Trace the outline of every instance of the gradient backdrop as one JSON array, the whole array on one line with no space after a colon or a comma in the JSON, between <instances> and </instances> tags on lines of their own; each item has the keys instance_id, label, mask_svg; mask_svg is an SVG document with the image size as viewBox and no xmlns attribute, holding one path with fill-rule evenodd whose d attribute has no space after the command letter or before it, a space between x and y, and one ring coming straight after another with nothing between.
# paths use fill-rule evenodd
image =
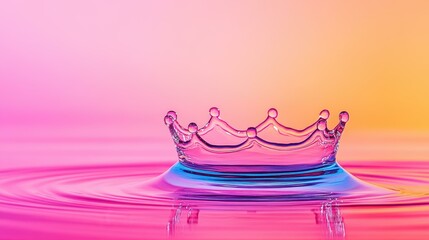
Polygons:
<instances>
[{"instance_id":1,"label":"gradient backdrop","mask_svg":"<svg viewBox=\"0 0 429 240\"><path fill-rule=\"evenodd\" d=\"M19 165L51 164L48 157L44 158L34 143L70 141L75 140L86 147L57 151L100 151L89 146L95 141L111 143L118 139L129 141L119 148L129 153L130 147L136 151L134 156L126 158L112 144L112 161L133 161L175 159L174 147L162 120L165 113L171 109L176 110L183 124L194 121L201 125L207 120L209 106L219 106L223 118L238 127L247 128L263 120L269 107L279 108L279 118L284 124L299 128L305 127L316 119L320 110L326 108L331 110L330 127L337 123L337 114L342 110L349 111L351 118L338 157L343 160L352 159L398 159L429 160L429 17L429 1L137 1L16 1L0 1L0 140L2 144L0 165ZM71 157L60 162L76 163L76 159ZM89 156L82 162L97 162Z\"/></svg>"}]
</instances>

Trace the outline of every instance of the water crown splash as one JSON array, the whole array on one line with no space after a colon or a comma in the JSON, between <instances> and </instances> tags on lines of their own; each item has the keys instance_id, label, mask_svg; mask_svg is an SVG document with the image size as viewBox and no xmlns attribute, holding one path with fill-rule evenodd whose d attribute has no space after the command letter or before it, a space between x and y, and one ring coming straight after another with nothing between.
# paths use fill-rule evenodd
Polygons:
<instances>
[{"instance_id":1,"label":"water crown splash","mask_svg":"<svg viewBox=\"0 0 429 240\"><path fill-rule=\"evenodd\" d=\"M313 168L334 163L339 141L349 117L347 112L340 112L340 121L334 129L328 131L326 122L330 115L328 109L320 112L319 119L309 126L301 130L294 129L280 124L276 119L278 115L277 110L273 108L269 109L267 118L261 123L255 127L250 127L246 130L239 130L232 127L225 121L220 118L220 110L214 107L209 110L210 119L204 127L200 128L193 122L189 124L187 128L182 127L177 120L177 114L170 110L164 118L165 123L168 127L177 149L180 162L189 165L199 165L199 167L230 166L268 166L285 167L290 170Z\"/></svg>"},{"instance_id":2,"label":"water crown splash","mask_svg":"<svg viewBox=\"0 0 429 240\"><path fill-rule=\"evenodd\" d=\"M256 126L242 130L236 129L220 118L220 112L218 108L214 107L209 110L210 118L206 125L200 128L192 121L186 129L178 121L177 114L173 111L169 111L165 117L164 121L169 130L177 150L179 161L158 179L157 185L161 184L163 189L169 189L176 198L182 199L248 201L278 201L322 199L341 196L349 194L372 189L373 187L352 176L335 161L341 136L349 119L349 114L344 111L339 114L339 123L332 129L327 129L327 120L330 115L329 110L322 110L317 120L306 128L298 130L281 124L277 121L278 111L274 108L269 109L265 120Z\"/></svg>"}]
</instances>

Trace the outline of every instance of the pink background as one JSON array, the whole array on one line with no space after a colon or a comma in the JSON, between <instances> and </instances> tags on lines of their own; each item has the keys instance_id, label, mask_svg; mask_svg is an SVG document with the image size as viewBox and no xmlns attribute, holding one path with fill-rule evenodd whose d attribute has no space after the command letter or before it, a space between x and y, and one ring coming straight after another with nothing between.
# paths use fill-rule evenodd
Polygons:
<instances>
[{"instance_id":1,"label":"pink background","mask_svg":"<svg viewBox=\"0 0 429 240\"><path fill-rule=\"evenodd\" d=\"M338 157L342 159L402 159L427 160L429 156L429 116L427 95L429 87L429 18L427 1L274 1L265 2L247 1L180 1L17 1L0 2L0 141L2 145L0 163L10 166L20 165L95 163L97 153L111 154L111 162L175 159L174 147L162 120L168 110L175 109L184 125L193 120L202 126L208 118L208 108L218 106L222 111L222 117L238 127L247 128L263 120L269 107L279 108L279 120L289 126L302 128L314 121L322 108L331 109L330 127L337 123L337 114L342 110L348 110L351 116ZM71 159L51 160L56 151L68 154ZM75 147L65 147L64 142L77 142ZM80 160L73 158L73 153L79 153Z\"/></svg>"}]
</instances>

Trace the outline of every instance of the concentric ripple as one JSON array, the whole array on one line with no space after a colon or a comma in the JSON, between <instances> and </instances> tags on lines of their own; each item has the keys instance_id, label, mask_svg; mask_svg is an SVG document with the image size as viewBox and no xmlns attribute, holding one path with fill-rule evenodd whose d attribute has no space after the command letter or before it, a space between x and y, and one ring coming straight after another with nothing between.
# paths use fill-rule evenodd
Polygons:
<instances>
[{"instance_id":1,"label":"concentric ripple","mask_svg":"<svg viewBox=\"0 0 429 240\"><path fill-rule=\"evenodd\" d=\"M50 209L62 209L67 208L85 211L134 209L140 209L156 207L169 207L179 201L186 201L203 205L210 205L225 206L234 202L275 202L285 204L295 201L306 201L341 198L343 205L398 205L427 204L429 192L422 187L417 190L407 190L405 186L427 186L429 182L428 178L422 178L423 173L412 175L412 170L408 169L407 176L395 177L388 175L389 171L398 171L393 165L362 166L350 164L350 169L363 179L380 186L364 183L360 180L350 175L342 168L337 165L333 165L323 169L318 169L317 174L308 175L304 172L285 175L279 171L270 176L264 175L247 175L235 176L231 175L217 176L210 175L208 171L196 170L180 164L174 165L169 171L160 175L164 170L168 168L169 164L131 164L119 166L113 165L86 167L75 167L20 169L0 172L2 176L0 180L0 204L4 206L13 206ZM320 192L307 191L306 181L310 184L319 184ZM372 174L371 169L385 168L386 176L382 173ZM337 185L337 192L323 191L327 189L332 189L332 185ZM322 182L328 178L333 181Z\"/></svg>"},{"instance_id":2,"label":"concentric ripple","mask_svg":"<svg viewBox=\"0 0 429 240\"><path fill-rule=\"evenodd\" d=\"M271 239L279 239L286 234L297 234L303 239L345 239L347 232L362 226L371 227L371 223L365 216L382 219L373 236L396 224L395 219L401 219L408 222L407 228L422 239L426 239L427 219L429 212L429 194L427 188L429 184L429 169L416 162L394 162L350 163L343 168L334 165L312 171L312 175L302 172L289 173L275 172L269 175L225 173L221 176L212 176L213 172L193 169L189 166L176 164L167 171L172 163L158 163L62 167L37 168L0 171L0 239L165 239L173 237L179 239L208 239L222 229L225 236L235 239L254 239L253 234L264 234ZM325 183L331 188L339 180L342 191L332 192L316 192L306 191L305 178L313 184L318 184L325 179L334 179ZM298 180L305 183L300 186L296 185L282 186L278 184L295 184ZM352 177L344 169L352 172L358 178ZM280 230L284 235L277 235Z\"/></svg>"},{"instance_id":3,"label":"concentric ripple","mask_svg":"<svg viewBox=\"0 0 429 240\"><path fill-rule=\"evenodd\" d=\"M5 171L1 172L2 177L0 181L0 204L6 205L32 207L55 208L75 208L91 210L103 209L107 207L120 209L125 208L135 208L146 207L151 205L147 198L152 197L150 193L146 193L147 196L143 195L140 187L143 181L158 175L162 167L168 167L161 164L154 164L110 166L105 166L87 167L89 166L75 167L21 169ZM157 201L157 205L162 206L161 202Z\"/></svg>"}]
</instances>

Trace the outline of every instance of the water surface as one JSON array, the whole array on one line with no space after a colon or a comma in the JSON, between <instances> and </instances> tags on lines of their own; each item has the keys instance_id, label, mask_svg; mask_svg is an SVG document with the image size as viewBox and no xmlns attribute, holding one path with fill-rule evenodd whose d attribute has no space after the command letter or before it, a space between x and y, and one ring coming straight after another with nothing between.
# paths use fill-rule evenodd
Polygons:
<instances>
[{"instance_id":1,"label":"water surface","mask_svg":"<svg viewBox=\"0 0 429 240\"><path fill-rule=\"evenodd\" d=\"M81 152L81 156L65 151L55 152L53 147L40 152L48 153L45 158L64 159L65 155L78 159L95 157L101 161L91 164L56 164L50 163L43 166L31 167L24 166L4 168L0 172L0 239L411 239L429 239L429 164L422 161L390 161L386 160L362 161L339 160L342 167L359 181L371 186L371 195L364 191L359 194L332 194L328 192L303 196L295 195L268 197L265 193L249 199L247 195L239 197L230 197L232 192L225 195L215 189L208 195L195 195L192 189L180 188L182 182L173 180L176 191L163 185L162 179L174 163L174 159L164 161L120 162L108 160L115 156L133 151L122 149L120 154L100 149L90 154ZM30 153L19 156L31 159ZM32 155L35 159L40 157L40 153Z\"/></svg>"}]
</instances>

